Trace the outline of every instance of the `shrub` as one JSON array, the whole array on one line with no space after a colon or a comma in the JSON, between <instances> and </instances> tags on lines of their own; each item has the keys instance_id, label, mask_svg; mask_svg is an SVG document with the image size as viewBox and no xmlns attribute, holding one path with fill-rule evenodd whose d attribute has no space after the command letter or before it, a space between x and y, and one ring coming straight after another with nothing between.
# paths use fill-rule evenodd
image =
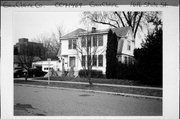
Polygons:
<instances>
[{"instance_id":1,"label":"shrub","mask_svg":"<svg viewBox=\"0 0 180 119\"><path fill-rule=\"evenodd\" d=\"M137 78L137 70L135 65L133 64L128 64L118 63L117 67L117 71L116 76L118 79L124 79L137 80L138 76Z\"/></svg>"},{"instance_id":2,"label":"shrub","mask_svg":"<svg viewBox=\"0 0 180 119\"><path fill-rule=\"evenodd\" d=\"M162 48L163 40L163 32L161 27L159 28L157 27L153 32L152 34L149 34L145 40L146 41L142 44L142 48L135 49L134 52L134 56L137 61L137 68L140 75L138 76L141 76L140 79L141 82L154 85L158 85L162 86L163 80L162 74L163 70L162 60L163 46ZM159 23L161 23L160 21Z\"/></svg>"},{"instance_id":3,"label":"shrub","mask_svg":"<svg viewBox=\"0 0 180 119\"><path fill-rule=\"evenodd\" d=\"M147 85L158 86L162 86L162 80L159 79L163 79L161 77L157 77L155 74L155 76L151 75L156 71L152 71L149 67L149 70L145 69L144 66L140 66L137 64L128 64L130 65L119 63L117 67L117 72L116 77L119 79L127 79L137 81L143 84ZM158 72L157 72L158 74L160 73Z\"/></svg>"},{"instance_id":4,"label":"shrub","mask_svg":"<svg viewBox=\"0 0 180 119\"><path fill-rule=\"evenodd\" d=\"M91 76L91 78L102 78L103 76L103 74L101 70L90 70ZM88 77L88 71L89 70L83 69L79 71L79 76L82 77L86 77L84 78Z\"/></svg>"},{"instance_id":5,"label":"shrub","mask_svg":"<svg viewBox=\"0 0 180 119\"><path fill-rule=\"evenodd\" d=\"M106 54L106 78L110 79L112 78L116 78L116 70L117 72L116 67L118 62L117 60L117 56L116 58L117 54L117 45L118 43L116 34L111 31L113 30L109 30L108 35L107 45Z\"/></svg>"}]
</instances>

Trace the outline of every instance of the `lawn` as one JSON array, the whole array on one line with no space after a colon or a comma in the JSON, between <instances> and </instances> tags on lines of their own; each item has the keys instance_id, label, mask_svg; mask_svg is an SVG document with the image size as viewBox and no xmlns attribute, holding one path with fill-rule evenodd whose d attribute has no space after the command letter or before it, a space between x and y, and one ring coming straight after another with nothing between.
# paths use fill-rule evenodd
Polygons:
<instances>
[{"instance_id":1,"label":"lawn","mask_svg":"<svg viewBox=\"0 0 180 119\"><path fill-rule=\"evenodd\" d=\"M84 84L71 84L63 83L51 82L49 85L49 86L56 87L73 88L79 89L90 90L94 90L103 91L112 92L123 93L136 94L140 95L153 96L162 97L162 90L148 89L138 89L123 87L117 87L101 86L96 86L98 85L91 86ZM24 84L37 85L47 86L49 84L46 82L32 81L28 80L30 81L18 80L13 81L16 83Z\"/></svg>"}]
</instances>

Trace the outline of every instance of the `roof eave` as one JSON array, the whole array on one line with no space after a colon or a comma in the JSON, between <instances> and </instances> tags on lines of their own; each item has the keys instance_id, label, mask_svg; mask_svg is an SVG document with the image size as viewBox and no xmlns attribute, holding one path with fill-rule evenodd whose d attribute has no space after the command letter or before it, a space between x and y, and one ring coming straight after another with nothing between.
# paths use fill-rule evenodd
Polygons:
<instances>
[{"instance_id":1,"label":"roof eave","mask_svg":"<svg viewBox=\"0 0 180 119\"><path fill-rule=\"evenodd\" d=\"M66 40L73 39L77 39L79 37L71 37L69 38L60 38L60 40Z\"/></svg>"},{"instance_id":2,"label":"roof eave","mask_svg":"<svg viewBox=\"0 0 180 119\"><path fill-rule=\"evenodd\" d=\"M92 35L103 34L107 34L109 32L97 32L95 33L84 33L77 35L79 36L83 36Z\"/></svg>"}]
</instances>

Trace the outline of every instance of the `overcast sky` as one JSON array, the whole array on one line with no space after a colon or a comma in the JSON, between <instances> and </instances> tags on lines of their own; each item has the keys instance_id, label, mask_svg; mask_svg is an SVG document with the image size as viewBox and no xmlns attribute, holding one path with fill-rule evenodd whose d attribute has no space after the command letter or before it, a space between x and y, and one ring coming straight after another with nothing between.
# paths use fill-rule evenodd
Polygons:
<instances>
[{"instance_id":1,"label":"overcast sky","mask_svg":"<svg viewBox=\"0 0 180 119\"><path fill-rule=\"evenodd\" d=\"M91 25L87 26L80 22L81 21L82 13L83 12L78 11L72 12L74 11L52 11L54 10L48 11L49 10L37 11L36 9L24 10L23 12L23 8L20 8L20 10L15 12L13 12L12 17L13 15L12 19L13 27L12 26L13 32L13 42L14 44L19 41L17 40L20 38L28 38L30 41L35 38L42 36L51 37L52 33L58 34L57 31L57 27L59 26L63 27L63 31L65 35L66 34L75 30L79 28L82 28L86 30L91 28L92 27ZM140 40L144 38L142 32L140 36L140 34L137 34L136 41L136 47L140 47L141 42L143 42ZM98 29L106 29L110 27L107 25L98 24L98 25L94 26Z\"/></svg>"},{"instance_id":2,"label":"overcast sky","mask_svg":"<svg viewBox=\"0 0 180 119\"><path fill-rule=\"evenodd\" d=\"M88 28L80 22L81 20L81 12L16 12L13 17L14 31L15 41L13 42L17 42L19 38L27 38L31 40L31 39L36 37L40 35L41 34L51 35L53 31L54 32L57 33L57 26L63 26L63 30L65 34L77 29L77 28L81 28L86 29ZM108 27L109 26L101 25L97 27L99 28L97 29L104 29Z\"/></svg>"}]
</instances>

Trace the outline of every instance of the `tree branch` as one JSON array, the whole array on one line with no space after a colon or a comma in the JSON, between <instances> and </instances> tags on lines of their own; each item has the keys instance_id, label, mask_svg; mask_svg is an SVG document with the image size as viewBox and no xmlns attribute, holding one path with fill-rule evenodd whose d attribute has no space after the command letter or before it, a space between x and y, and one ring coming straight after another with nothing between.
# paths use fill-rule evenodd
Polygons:
<instances>
[{"instance_id":1,"label":"tree branch","mask_svg":"<svg viewBox=\"0 0 180 119\"><path fill-rule=\"evenodd\" d=\"M123 26L124 28L125 26L125 25L120 15L121 14L119 14L116 12L113 13L116 14L120 20Z\"/></svg>"},{"instance_id":2,"label":"tree branch","mask_svg":"<svg viewBox=\"0 0 180 119\"><path fill-rule=\"evenodd\" d=\"M116 20L110 18L108 19L117 23L115 24L119 25L117 26L120 27L119 22Z\"/></svg>"},{"instance_id":3,"label":"tree branch","mask_svg":"<svg viewBox=\"0 0 180 119\"><path fill-rule=\"evenodd\" d=\"M137 30L139 26L139 24L143 15L143 12L141 12L141 13L138 20L134 33L134 39L136 36Z\"/></svg>"},{"instance_id":4,"label":"tree branch","mask_svg":"<svg viewBox=\"0 0 180 119\"><path fill-rule=\"evenodd\" d=\"M93 22L102 24L109 25L116 28L118 27L110 23L99 21L95 21L97 20L92 19Z\"/></svg>"},{"instance_id":5,"label":"tree branch","mask_svg":"<svg viewBox=\"0 0 180 119\"><path fill-rule=\"evenodd\" d=\"M129 26L129 21L124 11L123 14Z\"/></svg>"},{"instance_id":6,"label":"tree branch","mask_svg":"<svg viewBox=\"0 0 180 119\"><path fill-rule=\"evenodd\" d=\"M132 26L132 17L131 13L133 12L127 12L128 18L128 23L131 28Z\"/></svg>"},{"instance_id":7,"label":"tree branch","mask_svg":"<svg viewBox=\"0 0 180 119\"><path fill-rule=\"evenodd\" d=\"M136 20L136 19L138 12L134 12L134 16L133 19L134 17L133 22L132 30L134 31Z\"/></svg>"}]
</instances>

